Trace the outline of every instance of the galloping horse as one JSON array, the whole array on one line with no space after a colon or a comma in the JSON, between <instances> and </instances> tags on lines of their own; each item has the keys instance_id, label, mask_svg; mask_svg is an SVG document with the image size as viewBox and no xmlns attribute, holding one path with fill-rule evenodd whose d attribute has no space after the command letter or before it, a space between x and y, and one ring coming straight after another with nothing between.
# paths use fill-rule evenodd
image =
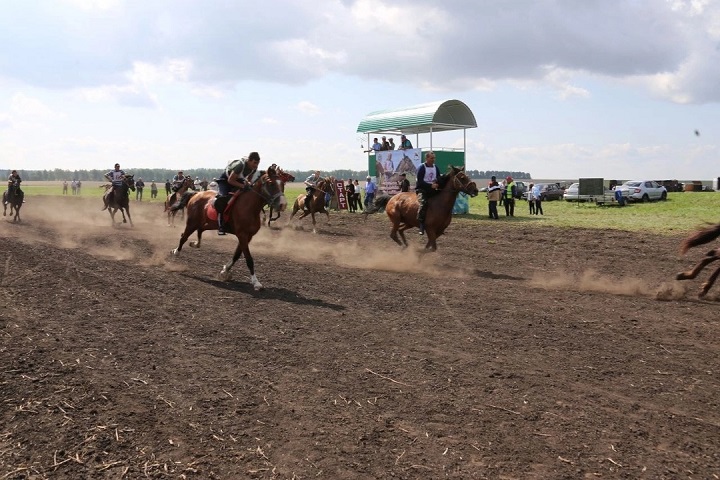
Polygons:
<instances>
[{"instance_id":1,"label":"galloping horse","mask_svg":"<svg viewBox=\"0 0 720 480\"><path fill-rule=\"evenodd\" d=\"M271 222L276 221L280 216L280 211L277 211L277 215L273 217L274 210L272 204L269 208L269 212L266 216L264 206L262 210L263 219L262 223L263 225L267 222L267 226L271 228ZM288 173L277 167L276 170L277 174L281 181L281 188L284 193L286 183L295 181L295 177Z\"/></svg>"},{"instance_id":2,"label":"galloping horse","mask_svg":"<svg viewBox=\"0 0 720 480\"><path fill-rule=\"evenodd\" d=\"M686 253L690 248L710 242L720 236L720 223L697 232L682 242L680 250L681 254ZM716 248L706 253L706 256L691 270L677 274L676 279L681 280L693 279L709 264L720 259L720 248ZM701 290L698 294L699 299L704 297L720 275L720 267L718 267L710 276L706 282L702 284Z\"/></svg>"},{"instance_id":3,"label":"galloping horse","mask_svg":"<svg viewBox=\"0 0 720 480\"><path fill-rule=\"evenodd\" d=\"M239 241L231 261L223 266L219 276L223 280L229 280L231 276L230 270L236 261L244 254L248 268L251 274L251 282L255 290L259 290L263 287L255 275L253 259L249 249L249 244L252 238L261 228L260 213L265 203L281 212L287 205L276 170L271 167L267 172L260 172L256 179L252 182L250 190L240 190L235 193L225 209L224 226L226 231L235 235ZM178 247L172 250L172 255L178 255L188 238L197 230L197 242L190 242L190 246L199 248L203 231L217 229L217 213L214 206L215 191L203 191L198 193L186 192L179 203L171 208L176 211L187 206L187 220L185 229L180 239Z\"/></svg>"},{"instance_id":4,"label":"galloping horse","mask_svg":"<svg viewBox=\"0 0 720 480\"><path fill-rule=\"evenodd\" d=\"M313 233L317 233L316 228L316 224L315 213L325 213L327 216L327 224L330 225L330 218L329 213L325 208L325 195L333 193L332 177L321 178L316 187L310 199L309 211L304 209L305 202L308 201L306 194L300 194L295 201L293 206L293 210L288 223L290 223L297 212L303 207L303 213L298 217L298 221L310 214L312 218L313 228Z\"/></svg>"},{"instance_id":5,"label":"galloping horse","mask_svg":"<svg viewBox=\"0 0 720 480\"><path fill-rule=\"evenodd\" d=\"M165 207L164 211L167 212L168 218L168 226L174 227L174 220L178 210L171 211L171 207L177 203L181 199L183 194L189 189L195 190L193 178L188 175L184 179L177 191L167 196L165 203ZM184 213L184 209L180 209L181 219L183 219Z\"/></svg>"},{"instance_id":6,"label":"galloping horse","mask_svg":"<svg viewBox=\"0 0 720 480\"><path fill-rule=\"evenodd\" d=\"M17 186L13 185L9 185L8 190L3 193L3 216L7 216L7 207L10 206L10 214L13 218L13 222L20 222L19 212L24 200L24 192ZM13 209L15 212L14 217L13 214Z\"/></svg>"},{"instance_id":7,"label":"galloping horse","mask_svg":"<svg viewBox=\"0 0 720 480\"><path fill-rule=\"evenodd\" d=\"M428 200L425 224L425 232L427 236L425 250L437 251L436 239L442 235L451 222L452 216L452 210L457 196L461 191L473 197L478 194L477 185L465 174L464 167L460 168L449 166L449 172L438 179L439 186L438 193ZM374 213L384 206L386 212L392 223L392 228L390 236L395 242L404 247L409 246L403 232L408 229L419 226L417 215L419 208L416 192L403 192L390 197L386 196L379 197L374 204L375 208L366 213Z\"/></svg>"},{"instance_id":8,"label":"galloping horse","mask_svg":"<svg viewBox=\"0 0 720 480\"><path fill-rule=\"evenodd\" d=\"M129 190L135 191L135 186L134 175L125 175L120 186L116 188L108 188L103 196L104 207L100 210L108 210L111 216L111 220L114 227L116 223L115 223L114 219L115 214L119 209L123 218L123 223L127 223L128 219L132 228L133 225L129 211ZM127 213L127 219L126 221L125 213Z\"/></svg>"}]
</instances>

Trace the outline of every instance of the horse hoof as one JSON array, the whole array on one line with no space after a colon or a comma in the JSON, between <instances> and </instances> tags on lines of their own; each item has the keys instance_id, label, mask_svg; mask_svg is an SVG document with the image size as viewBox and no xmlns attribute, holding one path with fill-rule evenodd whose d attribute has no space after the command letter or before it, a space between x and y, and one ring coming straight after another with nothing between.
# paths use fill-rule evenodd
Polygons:
<instances>
[{"instance_id":1,"label":"horse hoof","mask_svg":"<svg viewBox=\"0 0 720 480\"><path fill-rule=\"evenodd\" d=\"M198 248L197 242L193 241L191 241L190 243L189 241L189 246L194 248Z\"/></svg>"},{"instance_id":2,"label":"horse hoof","mask_svg":"<svg viewBox=\"0 0 720 480\"><path fill-rule=\"evenodd\" d=\"M218 278L222 281L228 281L232 279L232 277L231 273L223 270L223 272L222 270L218 276Z\"/></svg>"},{"instance_id":3,"label":"horse hoof","mask_svg":"<svg viewBox=\"0 0 720 480\"><path fill-rule=\"evenodd\" d=\"M178 248L175 248L171 250L171 254L174 256L176 256L180 253L179 252Z\"/></svg>"}]
</instances>

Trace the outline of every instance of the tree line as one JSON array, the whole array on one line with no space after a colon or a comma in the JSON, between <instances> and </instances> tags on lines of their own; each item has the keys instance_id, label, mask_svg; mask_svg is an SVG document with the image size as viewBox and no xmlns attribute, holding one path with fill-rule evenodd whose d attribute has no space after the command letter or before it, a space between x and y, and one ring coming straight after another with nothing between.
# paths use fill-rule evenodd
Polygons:
<instances>
[{"instance_id":1,"label":"tree line","mask_svg":"<svg viewBox=\"0 0 720 480\"><path fill-rule=\"evenodd\" d=\"M103 170L72 170L55 169L51 170L17 170L24 181L69 181L73 180L88 181L105 181L104 175L111 169ZM176 170L139 168L124 170L130 174L134 174L136 179L141 178L146 181L164 182L177 174ZM468 170L467 174L472 178L485 179L494 175L499 179L503 179L510 175L513 179L531 179L530 174L525 172ZM356 179L363 180L369 175L367 170L358 171L346 169L340 169L331 171L321 171L322 175L343 179ZM184 174L210 181L220 175L222 169L183 169ZM287 170L291 175L295 176L296 181L304 181L314 170L299 171ZM1 178L7 178L12 170L0 170Z\"/></svg>"}]
</instances>

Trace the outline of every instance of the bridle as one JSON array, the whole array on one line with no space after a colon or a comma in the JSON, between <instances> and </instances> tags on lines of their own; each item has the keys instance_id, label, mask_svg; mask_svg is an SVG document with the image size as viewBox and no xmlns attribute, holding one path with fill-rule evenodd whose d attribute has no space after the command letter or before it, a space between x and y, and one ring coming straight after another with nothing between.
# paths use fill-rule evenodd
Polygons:
<instances>
[{"instance_id":1,"label":"bridle","mask_svg":"<svg viewBox=\"0 0 720 480\"><path fill-rule=\"evenodd\" d=\"M471 184L475 184L470 179L466 177L468 180L468 182L464 184L458 177L460 173L464 172L459 172L454 177L453 175L452 184L453 191L462 192L469 195L474 196L468 191Z\"/></svg>"},{"instance_id":2,"label":"bridle","mask_svg":"<svg viewBox=\"0 0 720 480\"><path fill-rule=\"evenodd\" d=\"M259 176L249 184L254 188L250 190L257 195L260 196L264 203L272 206L280 197L285 196L280 186L281 182L280 178L272 179L267 172ZM273 194L269 189L269 185L273 183L274 180L278 187L278 192ZM257 191L254 187L259 181L262 181L262 185L260 191ZM267 177L267 181L263 181L264 177Z\"/></svg>"}]
</instances>

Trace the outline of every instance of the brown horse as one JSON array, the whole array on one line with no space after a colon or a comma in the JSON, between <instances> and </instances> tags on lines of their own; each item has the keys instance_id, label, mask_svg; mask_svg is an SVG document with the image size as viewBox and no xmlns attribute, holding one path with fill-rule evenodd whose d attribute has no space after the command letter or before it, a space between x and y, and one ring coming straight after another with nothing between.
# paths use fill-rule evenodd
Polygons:
<instances>
[{"instance_id":1,"label":"brown horse","mask_svg":"<svg viewBox=\"0 0 720 480\"><path fill-rule=\"evenodd\" d=\"M681 254L686 253L690 248L710 242L720 236L720 223L697 232L682 242L680 250ZM720 259L720 248L716 248L706 253L705 257L691 270L677 274L676 279L681 280L693 279L709 264ZM699 299L704 297L720 275L720 267L718 267L710 276L706 282L702 284L701 290L698 294Z\"/></svg>"},{"instance_id":2,"label":"brown horse","mask_svg":"<svg viewBox=\"0 0 720 480\"><path fill-rule=\"evenodd\" d=\"M2 200L3 204L3 216L7 216L7 207L10 206L10 214L13 219L13 223L22 221L20 219L19 212L24 200L24 193L17 185L9 185L8 190L4 192ZM13 211L15 212L13 216Z\"/></svg>"},{"instance_id":3,"label":"brown horse","mask_svg":"<svg viewBox=\"0 0 720 480\"><path fill-rule=\"evenodd\" d=\"M464 167L460 168L449 166L449 172L439 178L439 184L438 193L429 199L426 215L425 228L427 239L425 250L437 251L436 239L442 235L451 222L452 216L452 210L457 196L461 191L473 197L478 194L477 185L465 174ZM392 223L392 228L390 236L395 242L404 247L408 246L404 231L411 228L419 226L417 215L419 208L416 192L403 192L390 197L384 196L378 198L374 205L374 209L369 209L370 214L374 213L384 206L386 212Z\"/></svg>"},{"instance_id":4,"label":"brown horse","mask_svg":"<svg viewBox=\"0 0 720 480\"><path fill-rule=\"evenodd\" d=\"M107 188L107 189L103 196L104 207L100 210L108 210L110 214L112 223L114 227L116 223L114 220L115 213L120 210L123 219L123 223L127 223L129 221L131 228L133 225L129 211L129 190L135 191L135 186L134 175L125 175L121 185L116 188ZM127 219L126 221L125 213L127 213Z\"/></svg>"},{"instance_id":5,"label":"brown horse","mask_svg":"<svg viewBox=\"0 0 720 480\"><path fill-rule=\"evenodd\" d=\"M168 218L168 226L174 227L174 220L178 210L171 211L171 207L177 204L182 197L184 193L190 189L195 190L194 181L191 176L187 175L184 179L177 191L167 196L165 203L165 207L164 211L167 212ZM184 209L179 209L182 221L184 214Z\"/></svg>"},{"instance_id":6,"label":"brown horse","mask_svg":"<svg viewBox=\"0 0 720 480\"><path fill-rule=\"evenodd\" d=\"M330 218L329 213L325 207L325 194L333 194L333 181L332 177L327 177L320 180L314 190L310 198L309 211L304 208L307 198L307 194L300 194L295 201L293 206L293 210L288 223L290 223L297 212L302 209L303 213L296 219L299 221L309 215L311 215L313 226L313 233L317 233L316 228L316 224L315 213L325 213L327 216L327 224L330 225Z\"/></svg>"},{"instance_id":7,"label":"brown horse","mask_svg":"<svg viewBox=\"0 0 720 480\"><path fill-rule=\"evenodd\" d=\"M272 204L269 208L269 212L266 216L264 206L262 210L263 219L262 224L271 227L271 223L279 219L280 215L280 211L274 211L278 214L274 217L273 216L274 209L273 210ZM295 177L292 175L284 171L278 167L276 171L281 181L281 188L284 193L286 183L295 181Z\"/></svg>"},{"instance_id":8,"label":"brown horse","mask_svg":"<svg viewBox=\"0 0 720 480\"><path fill-rule=\"evenodd\" d=\"M252 238L261 228L260 213L264 205L269 205L280 212L286 207L287 203L281 188L281 182L275 170L271 168L266 172L261 172L252 183L249 190L242 190L235 192L224 212L225 217L224 226L226 231L235 235L239 241L231 261L224 265L220 273L220 280L228 280L232 277L230 271L236 261L244 254L246 259L246 263L251 274L251 282L255 290L260 290L262 286L255 275L253 259L249 249L249 244ZM216 194L214 191L203 191L199 193L185 193L178 205L171 207L176 211L187 206L187 220L185 229L180 239L178 247L172 250L172 255L178 255L185 243L192 234L197 231L197 242L191 242L190 246L199 248L203 231L217 229L217 213L213 205Z\"/></svg>"}]
</instances>

